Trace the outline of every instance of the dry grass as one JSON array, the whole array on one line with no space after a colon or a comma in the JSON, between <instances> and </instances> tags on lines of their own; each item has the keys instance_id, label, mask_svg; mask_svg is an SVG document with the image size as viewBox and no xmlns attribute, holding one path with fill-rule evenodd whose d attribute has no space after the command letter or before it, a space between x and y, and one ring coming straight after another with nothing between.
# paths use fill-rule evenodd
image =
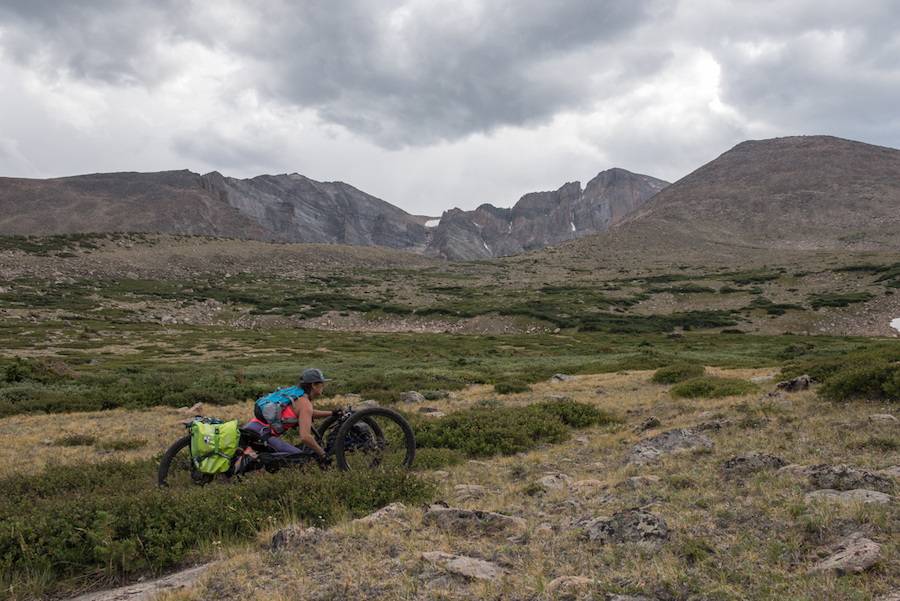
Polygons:
<instances>
[{"instance_id":1,"label":"dry grass","mask_svg":"<svg viewBox=\"0 0 900 601\"><path fill-rule=\"evenodd\" d=\"M518 456L474 461L423 476L438 482L438 499L457 507L495 511L525 518L528 531L521 537L466 536L423 525L423 508L409 507L394 518L368 525L346 520L293 551L273 552L265 549L280 524L271 524L258 538L235 549L212 545L203 554L209 559L223 559L192 588L163 594L158 599L189 601L213 598L266 600L303 599L576 599L565 591L549 592L548 583L564 575L592 578L594 599L609 591L677 599L732 599L769 598L872 599L898 585L900 550L896 537L900 514L896 505L846 508L804 504L802 483L770 471L736 479L723 479L719 468L732 455L753 450L778 454L795 464L844 463L871 471L898 464L897 452L866 441L897 439L897 425L868 423L868 415L889 412L894 408L864 404L828 405L806 391L780 399L732 398L675 402L667 396L667 387L651 383L652 371L589 376L570 382L537 384L530 393L500 397L488 386L470 388L460 398L426 403L446 412L478 404L518 405L562 395L627 418L627 426L601 427L578 431L564 444L544 446ZM0 422L6 467L14 445L31 444L37 449L29 465L16 465L17 470L34 470L45 462L98 461L110 456L132 457L154 455L182 433L175 425L180 416L168 409L7 419ZM605 546L585 540L573 522L639 505L666 518L671 535L659 553L651 554L627 547ZM733 419L735 425L706 433L715 441L712 450L676 453L646 467L622 467L621 458L638 440L673 428L690 427L714 419ZM819 560L824 547L860 528L883 547L882 561L868 573L846 577L808 576L805 570ZM422 553L435 550L492 561L506 574L495 582L468 581L424 562ZM94 447L57 447L40 444L55 427L57 432L95 435L101 440L142 436L149 442L138 450L100 455ZM579 484L560 490L542 490L536 481L549 474L566 474ZM644 488L617 487L623 480L636 475L659 476L659 482ZM206 411L224 418L249 416L249 405ZM723 371L719 375L747 378L774 374L772 369ZM651 415L661 419L662 427L641 433L636 427ZM456 485L484 486L482 496L461 494Z\"/></svg>"}]
</instances>

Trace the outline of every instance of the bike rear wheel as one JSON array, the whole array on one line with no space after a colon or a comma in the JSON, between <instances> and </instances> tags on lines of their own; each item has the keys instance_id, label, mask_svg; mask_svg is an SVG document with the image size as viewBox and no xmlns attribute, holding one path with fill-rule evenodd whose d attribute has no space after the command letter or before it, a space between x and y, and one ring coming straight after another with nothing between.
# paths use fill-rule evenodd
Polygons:
<instances>
[{"instance_id":1,"label":"bike rear wheel","mask_svg":"<svg viewBox=\"0 0 900 601\"><path fill-rule=\"evenodd\" d=\"M342 423L337 434L335 447L331 450L339 467L345 471L352 471L379 468L410 468L413 462L416 444L413 430L407 421L398 413L392 410L380 407L375 407L356 412Z\"/></svg>"},{"instance_id":2,"label":"bike rear wheel","mask_svg":"<svg viewBox=\"0 0 900 601\"><path fill-rule=\"evenodd\" d=\"M192 461L190 448L191 436L189 435L180 439L167 450L162 459L158 471L158 485L162 488L182 488L205 485L214 479L214 475L201 473Z\"/></svg>"}]
</instances>

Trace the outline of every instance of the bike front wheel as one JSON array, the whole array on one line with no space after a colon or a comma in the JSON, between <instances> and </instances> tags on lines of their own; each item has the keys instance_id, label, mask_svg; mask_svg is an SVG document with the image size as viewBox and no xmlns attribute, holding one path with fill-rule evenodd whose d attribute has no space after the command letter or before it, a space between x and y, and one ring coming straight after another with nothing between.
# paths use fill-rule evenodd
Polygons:
<instances>
[{"instance_id":1,"label":"bike front wheel","mask_svg":"<svg viewBox=\"0 0 900 601\"><path fill-rule=\"evenodd\" d=\"M214 476L210 474L205 474L199 471L191 459L191 452L190 448L191 436L189 435L180 439L167 450L160 463L158 471L158 485L162 488L182 488L205 485L213 480Z\"/></svg>"},{"instance_id":2,"label":"bike front wheel","mask_svg":"<svg viewBox=\"0 0 900 601\"><path fill-rule=\"evenodd\" d=\"M345 471L353 471L377 468L410 468L413 462L416 446L414 433L408 422L398 413L387 408L373 407L356 412L343 422L338 432L332 452L339 467Z\"/></svg>"}]
</instances>

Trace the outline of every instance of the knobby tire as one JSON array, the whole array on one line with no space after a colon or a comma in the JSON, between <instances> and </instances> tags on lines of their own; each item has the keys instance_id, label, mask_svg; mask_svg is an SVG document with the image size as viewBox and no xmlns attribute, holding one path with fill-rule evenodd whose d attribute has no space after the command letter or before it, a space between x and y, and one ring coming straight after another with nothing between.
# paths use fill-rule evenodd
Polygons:
<instances>
[{"instance_id":1,"label":"knobby tire","mask_svg":"<svg viewBox=\"0 0 900 601\"><path fill-rule=\"evenodd\" d=\"M382 407L373 407L356 412L341 424L335 440L343 442L331 450L340 469L347 471L353 471L377 468L408 468L412 465L415 453L415 437L411 426L398 412Z\"/></svg>"}]
</instances>

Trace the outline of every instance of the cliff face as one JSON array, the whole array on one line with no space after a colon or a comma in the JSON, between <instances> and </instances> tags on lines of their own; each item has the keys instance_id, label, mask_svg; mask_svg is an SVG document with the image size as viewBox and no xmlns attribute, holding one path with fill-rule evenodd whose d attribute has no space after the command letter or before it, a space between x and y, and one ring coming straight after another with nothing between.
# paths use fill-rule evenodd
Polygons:
<instances>
[{"instance_id":1,"label":"cliff face","mask_svg":"<svg viewBox=\"0 0 900 601\"><path fill-rule=\"evenodd\" d=\"M265 175L246 180L227 178L214 172L202 177L210 191L246 216L290 242L311 243L335 243L359 246L379 246L414 251L423 249L426 241L425 217L414 216L388 203L341 182L320 183L297 174L272 176Z\"/></svg>"},{"instance_id":2,"label":"cliff face","mask_svg":"<svg viewBox=\"0 0 900 601\"><path fill-rule=\"evenodd\" d=\"M601 231L615 224L669 184L661 180L619 169L612 169L600 173L582 190L579 182L567 183L556 191L525 194L512 209L498 209L490 205L483 205L476 210L467 212L457 209L445 212L424 254L452 260L484 259L513 254L548 246Z\"/></svg>"}]
</instances>

